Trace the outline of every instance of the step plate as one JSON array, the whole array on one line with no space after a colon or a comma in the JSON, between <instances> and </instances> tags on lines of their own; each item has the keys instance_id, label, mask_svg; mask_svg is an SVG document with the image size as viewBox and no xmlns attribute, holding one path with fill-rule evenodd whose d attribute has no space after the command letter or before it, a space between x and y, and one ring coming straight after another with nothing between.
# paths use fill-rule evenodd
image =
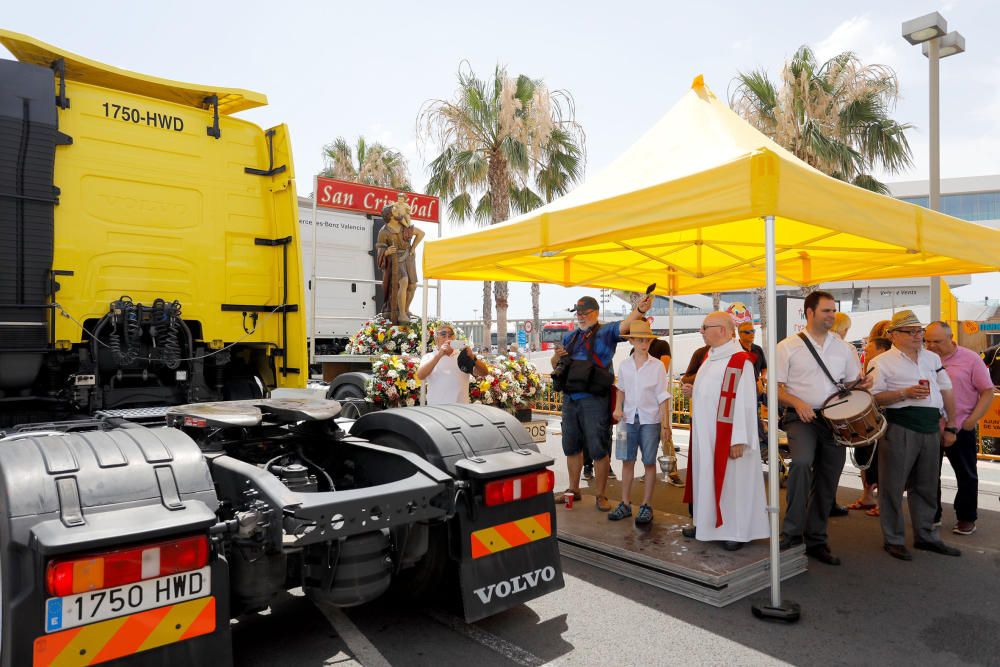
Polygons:
<instances>
[{"instance_id":1,"label":"step plate","mask_svg":"<svg viewBox=\"0 0 1000 667\"><path fill-rule=\"evenodd\" d=\"M689 522L689 518L654 510L654 521L649 528L636 528L632 518L618 522L607 521L607 513L595 512L593 496L584 496L570 511L559 505L557 512L558 539L562 555L720 608L770 586L768 540L757 540L734 552L725 551L719 543L699 541L682 537L681 527ZM807 561L803 545L781 552L780 564L782 581L807 570Z\"/></svg>"}]
</instances>

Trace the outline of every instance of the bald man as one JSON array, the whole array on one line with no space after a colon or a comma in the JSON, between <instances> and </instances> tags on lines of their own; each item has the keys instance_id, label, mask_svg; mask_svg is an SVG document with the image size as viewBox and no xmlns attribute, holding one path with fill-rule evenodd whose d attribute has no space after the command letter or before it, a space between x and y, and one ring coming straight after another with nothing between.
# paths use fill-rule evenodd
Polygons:
<instances>
[{"instance_id":1,"label":"bald man","mask_svg":"<svg viewBox=\"0 0 1000 667\"><path fill-rule=\"evenodd\" d=\"M753 355L744 350L734 338L735 325L729 313L716 312L706 317L700 329L709 351L695 378L693 387L685 386L692 398L692 427L685 501L692 503L693 524L682 531L685 536L703 541L721 541L726 550L737 550L747 542L769 536L763 480L758 451L757 394Z\"/></svg>"},{"instance_id":2,"label":"bald man","mask_svg":"<svg viewBox=\"0 0 1000 667\"><path fill-rule=\"evenodd\" d=\"M930 324L926 329L924 337L925 348L938 355L952 383L957 430L955 443L950 447L941 449L941 458L947 455L956 477L957 490L953 505L957 522L951 532L960 535L969 535L976 531L978 490L976 426L979 420L986 414L993 400L994 386L987 368L977 353L956 344L951 327L941 320ZM942 513L940 475L938 479L936 522L941 520Z\"/></svg>"}]
</instances>

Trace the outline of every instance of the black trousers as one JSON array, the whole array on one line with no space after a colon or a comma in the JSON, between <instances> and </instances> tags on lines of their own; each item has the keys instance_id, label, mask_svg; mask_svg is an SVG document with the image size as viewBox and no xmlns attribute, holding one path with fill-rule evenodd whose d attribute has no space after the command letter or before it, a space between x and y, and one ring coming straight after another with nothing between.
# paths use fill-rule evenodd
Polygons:
<instances>
[{"instance_id":1,"label":"black trousers","mask_svg":"<svg viewBox=\"0 0 1000 667\"><path fill-rule=\"evenodd\" d=\"M956 476L957 490L953 503L957 520L975 522L977 518L978 488L977 460L978 448L975 430L962 430L958 432L955 443L950 447L942 449L939 465L939 474L937 496L937 510L934 522L942 521L942 495L940 477L940 470L944 456L947 456Z\"/></svg>"}]
</instances>

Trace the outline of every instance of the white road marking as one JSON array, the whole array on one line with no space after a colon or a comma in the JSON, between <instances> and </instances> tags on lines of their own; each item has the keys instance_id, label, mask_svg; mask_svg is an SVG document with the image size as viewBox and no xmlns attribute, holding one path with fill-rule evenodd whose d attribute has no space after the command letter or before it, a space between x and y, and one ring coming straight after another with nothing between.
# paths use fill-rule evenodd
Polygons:
<instances>
[{"instance_id":1,"label":"white road marking","mask_svg":"<svg viewBox=\"0 0 1000 667\"><path fill-rule=\"evenodd\" d=\"M354 624L340 608L325 603L315 603L318 609L322 612L338 635L342 639L357 661L365 667L391 667L390 663Z\"/></svg>"},{"instance_id":2,"label":"white road marking","mask_svg":"<svg viewBox=\"0 0 1000 667\"><path fill-rule=\"evenodd\" d=\"M499 654L514 663L526 667L542 667L546 662L528 651L511 643L506 640L476 626L465 623L463 619L435 610L425 610L426 615L441 624L459 634Z\"/></svg>"}]
</instances>

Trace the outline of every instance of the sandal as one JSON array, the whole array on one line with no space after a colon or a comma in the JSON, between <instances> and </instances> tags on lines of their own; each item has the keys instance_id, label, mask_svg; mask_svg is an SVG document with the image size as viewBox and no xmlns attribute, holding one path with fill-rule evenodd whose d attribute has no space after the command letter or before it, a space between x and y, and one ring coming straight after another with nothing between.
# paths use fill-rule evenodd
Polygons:
<instances>
[{"instance_id":1,"label":"sandal","mask_svg":"<svg viewBox=\"0 0 1000 667\"><path fill-rule=\"evenodd\" d=\"M653 519L653 513L651 507L645 504L642 504L639 509L638 514L635 520L635 525L645 525L651 523Z\"/></svg>"},{"instance_id":2,"label":"sandal","mask_svg":"<svg viewBox=\"0 0 1000 667\"><path fill-rule=\"evenodd\" d=\"M871 509L870 509L865 513L867 516L876 517L880 517L880 513L879 508L876 506Z\"/></svg>"},{"instance_id":3,"label":"sandal","mask_svg":"<svg viewBox=\"0 0 1000 667\"><path fill-rule=\"evenodd\" d=\"M631 506L622 501L617 505L613 511L608 514L608 520L613 521L617 521L631 516L632 514Z\"/></svg>"},{"instance_id":4,"label":"sandal","mask_svg":"<svg viewBox=\"0 0 1000 667\"><path fill-rule=\"evenodd\" d=\"M870 510L877 507L877 503L862 503L861 500L858 500L853 503L847 506L847 510Z\"/></svg>"},{"instance_id":5,"label":"sandal","mask_svg":"<svg viewBox=\"0 0 1000 667\"><path fill-rule=\"evenodd\" d=\"M567 489L564 492L557 494L555 498L555 504L565 504L565 497L566 493L572 492L573 494L574 501L582 500L582 495L579 490Z\"/></svg>"}]
</instances>

